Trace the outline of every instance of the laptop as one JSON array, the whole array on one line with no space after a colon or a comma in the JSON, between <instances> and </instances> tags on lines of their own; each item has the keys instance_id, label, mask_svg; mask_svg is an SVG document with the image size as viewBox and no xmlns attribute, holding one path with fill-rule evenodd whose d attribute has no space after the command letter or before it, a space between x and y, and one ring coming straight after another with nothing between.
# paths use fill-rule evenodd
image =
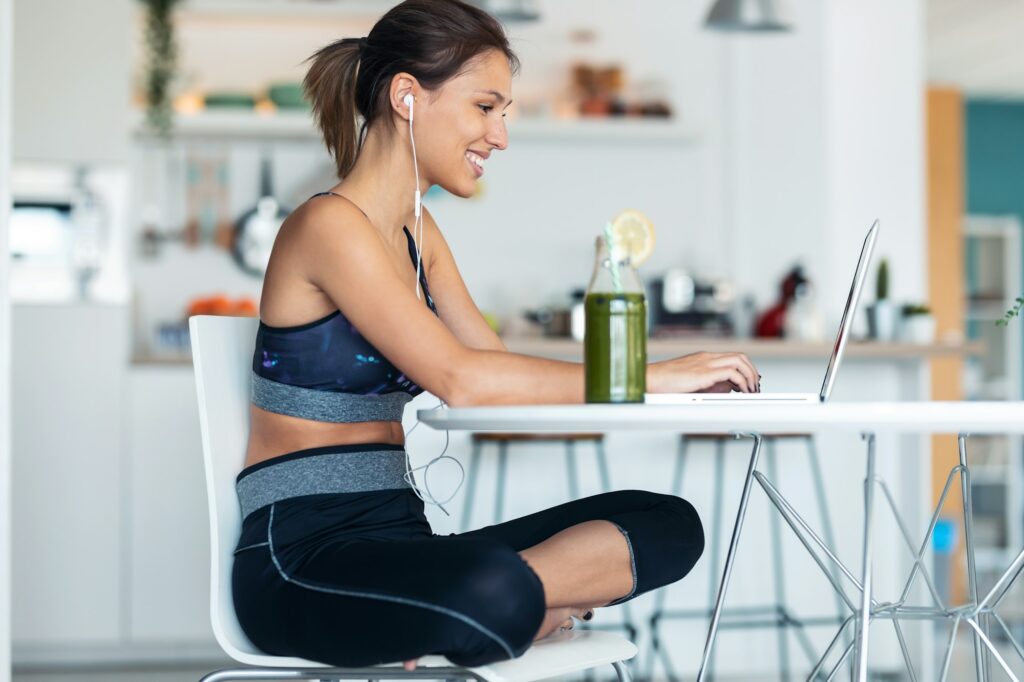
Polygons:
<instances>
[{"instance_id":1,"label":"laptop","mask_svg":"<svg viewBox=\"0 0 1024 682\"><path fill-rule=\"evenodd\" d=\"M837 371L843 355L873 252L880 222L876 219L866 235L832 353L821 389L818 394L808 393L743 393L739 392L727 393L645 393L645 404L715 404L756 403L766 402L775 404L796 403L814 403L825 402L831 393Z\"/></svg>"}]
</instances>

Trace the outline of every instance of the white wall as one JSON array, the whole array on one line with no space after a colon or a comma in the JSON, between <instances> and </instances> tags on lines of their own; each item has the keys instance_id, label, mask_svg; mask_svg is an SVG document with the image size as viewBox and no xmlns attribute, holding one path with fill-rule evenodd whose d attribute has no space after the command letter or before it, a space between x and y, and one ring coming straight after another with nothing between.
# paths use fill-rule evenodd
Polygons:
<instances>
[{"instance_id":1,"label":"white wall","mask_svg":"<svg viewBox=\"0 0 1024 682\"><path fill-rule=\"evenodd\" d=\"M137 3L132 0L104 0L100 2L67 2L63 0L13 0L15 28L14 63L15 67L13 125L15 129L13 157L19 161L123 161L127 159L129 146L128 129L131 76L130 48L132 40L131 21Z\"/></svg>"},{"instance_id":2,"label":"white wall","mask_svg":"<svg viewBox=\"0 0 1024 682\"><path fill-rule=\"evenodd\" d=\"M10 474L10 313L8 292L9 288L8 219L11 202L9 183L10 173L12 45L13 37L11 0L0 0L0 682L7 682L10 678Z\"/></svg>"},{"instance_id":3,"label":"white wall","mask_svg":"<svg viewBox=\"0 0 1024 682\"><path fill-rule=\"evenodd\" d=\"M741 288L756 292L762 304L775 298L779 275L787 264L801 259L818 288L818 301L832 324L838 322L866 230L876 216L882 220L875 261L890 257L891 297L897 300L921 300L925 294L926 265L924 200L923 37L922 1L899 2L844 0L802 0L793 3L797 29L792 34L731 37L731 102L724 112L730 119L731 140L725 152L734 171L728 188L736 243L735 274ZM874 300L874 277L868 283L866 301Z\"/></svg>"},{"instance_id":4,"label":"white wall","mask_svg":"<svg viewBox=\"0 0 1024 682\"><path fill-rule=\"evenodd\" d=\"M927 267L926 250L924 115L924 1L910 0L896 3L885 0L831 0L825 17L826 49L824 55L828 75L824 84L829 157L825 173L828 184L828 212L826 218L831 237L828 243L826 284L830 290L845 290L855 257L867 226L874 217L882 219L876 258L889 257L891 298L921 300L926 294Z\"/></svg>"}]
</instances>

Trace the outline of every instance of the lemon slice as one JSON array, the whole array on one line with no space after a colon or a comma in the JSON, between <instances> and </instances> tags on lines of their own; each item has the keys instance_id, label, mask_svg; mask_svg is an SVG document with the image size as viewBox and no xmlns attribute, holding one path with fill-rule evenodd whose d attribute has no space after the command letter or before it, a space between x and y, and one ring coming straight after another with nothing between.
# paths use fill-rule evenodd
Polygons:
<instances>
[{"instance_id":1,"label":"lemon slice","mask_svg":"<svg viewBox=\"0 0 1024 682\"><path fill-rule=\"evenodd\" d=\"M624 250L630 257L632 266L636 266L646 261L653 251L655 240L655 231L652 223L648 217L639 210L624 210L616 216L612 222L612 231L617 248Z\"/></svg>"}]
</instances>

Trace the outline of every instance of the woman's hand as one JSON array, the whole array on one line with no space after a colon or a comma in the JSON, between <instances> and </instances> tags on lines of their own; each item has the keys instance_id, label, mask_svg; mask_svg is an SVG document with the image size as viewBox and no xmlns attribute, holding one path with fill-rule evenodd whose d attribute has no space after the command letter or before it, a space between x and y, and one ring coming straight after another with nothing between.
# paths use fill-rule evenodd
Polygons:
<instances>
[{"instance_id":1,"label":"woman's hand","mask_svg":"<svg viewBox=\"0 0 1024 682\"><path fill-rule=\"evenodd\" d=\"M649 393L729 392L735 390L742 392L760 392L760 376L756 368L746 355L741 353L721 353L700 352L648 365L647 382Z\"/></svg>"}]
</instances>

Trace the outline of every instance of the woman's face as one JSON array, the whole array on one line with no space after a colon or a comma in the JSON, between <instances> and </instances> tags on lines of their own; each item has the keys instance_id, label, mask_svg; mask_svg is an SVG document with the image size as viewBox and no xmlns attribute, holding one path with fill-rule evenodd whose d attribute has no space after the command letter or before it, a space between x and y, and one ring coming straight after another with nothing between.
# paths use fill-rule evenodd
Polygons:
<instances>
[{"instance_id":1,"label":"woman's face","mask_svg":"<svg viewBox=\"0 0 1024 682\"><path fill-rule=\"evenodd\" d=\"M488 158L493 150L504 150L509 143L504 118L505 109L511 102L511 70L505 56L497 51L489 51L474 59L463 72L444 83L438 90L424 93L416 99L413 125L421 176L430 184L436 184L455 195L467 197L474 195L476 182L484 173Z\"/></svg>"}]
</instances>

